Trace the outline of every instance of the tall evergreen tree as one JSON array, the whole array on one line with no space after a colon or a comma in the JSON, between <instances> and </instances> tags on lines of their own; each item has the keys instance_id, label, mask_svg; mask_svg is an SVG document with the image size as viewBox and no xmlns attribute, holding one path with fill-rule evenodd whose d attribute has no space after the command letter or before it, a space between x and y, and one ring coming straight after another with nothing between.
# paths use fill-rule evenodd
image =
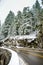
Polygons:
<instances>
[{"instance_id":1,"label":"tall evergreen tree","mask_svg":"<svg viewBox=\"0 0 43 65\"><path fill-rule=\"evenodd\" d=\"M43 9L42 9L39 16L40 20L39 30L38 39L40 48L43 48Z\"/></svg>"},{"instance_id":2,"label":"tall evergreen tree","mask_svg":"<svg viewBox=\"0 0 43 65\"><path fill-rule=\"evenodd\" d=\"M43 9L41 8L39 3L38 0L36 0L36 2L34 6L33 7L34 11L33 9L34 15L34 17L37 18L37 28L39 31L38 36L37 34L38 40L38 44L40 48L43 48Z\"/></svg>"},{"instance_id":3,"label":"tall evergreen tree","mask_svg":"<svg viewBox=\"0 0 43 65\"><path fill-rule=\"evenodd\" d=\"M14 14L11 10L5 20L4 26L2 31L5 37L8 35L9 29L12 23L13 21L14 23Z\"/></svg>"},{"instance_id":4,"label":"tall evergreen tree","mask_svg":"<svg viewBox=\"0 0 43 65\"><path fill-rule=\"evenodd\" d=\"M36 8L40 10L40 8L41 8L39 3L38 0L36 0L35 7Z\"/></svg>"}]
</instances>

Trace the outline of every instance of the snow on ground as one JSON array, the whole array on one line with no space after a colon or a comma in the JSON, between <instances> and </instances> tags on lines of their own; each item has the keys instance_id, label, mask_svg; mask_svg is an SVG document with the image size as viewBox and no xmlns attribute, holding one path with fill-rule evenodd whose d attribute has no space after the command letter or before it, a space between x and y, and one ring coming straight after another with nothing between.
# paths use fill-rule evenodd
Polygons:
<instances>
[{"instance_id":1,"label":"snow on ground","mask_svg":"<svg viewBox=\"0 0 43 65\"><path fill-rule=\"evenodd\" d=\"M17 40L22 39L33 39L34 40L35 39L38 32L39 31L36 31L32 32L28 35L21 35L9 37L12 39L19 39Z\"/></svg>"},{"instance_id":2,"label":"snow on ground","mask_svg":"<svg viewBox=\"0 0 43 65\"><path fill-rule=\"evenodd\" d=\"M1 48L6 49L11 52L12 56L11 55L11 59L8 65L19 65L19 58L16 52L10 49L2 47L0 47Z\"/></svg>"},{"instance_id":3,"label":"snow on ground","mask_svg":"<svg viewBox=\"0 0 43 65\"><path fill-rule=\"evenodd\" d=\"M6 39L10 39L19 40L21 39L22 41L23 39L34 40L35 39L37 34L38 34L39 31L35 31L33 32L32 32L28 35L21 35L13 36L9 36L1 41L3 41L3 43Z\"/></svg>"},{"instance_id":4,"label":"snow on ground","mask_svg":"<svg viewBox=\"0 0 43 65\"><path fill-rule=\"evenodd\" d=\"M24 47L18 46L15 47L19 48L23 48Z\"/></svg>"}]
</instances>

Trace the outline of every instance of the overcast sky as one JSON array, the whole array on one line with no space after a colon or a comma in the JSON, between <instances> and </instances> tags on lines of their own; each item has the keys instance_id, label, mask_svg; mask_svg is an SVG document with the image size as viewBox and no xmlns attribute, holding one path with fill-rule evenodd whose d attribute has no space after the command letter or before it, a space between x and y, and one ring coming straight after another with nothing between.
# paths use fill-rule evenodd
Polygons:
<instances>
[{"instance_id":1,"label":"overcast sky","mask_svg":"<svg viewBox=\"0 0 43 65\"><path fill-rule=\"evenodd\" d=\"M34 4L36 0L0 0L0 17L1 23L3 23L6 17L10 10L12 10L16 15L17 13L18 10L22 11L24 7L29 6L31 8L33 4ZM40 1L41 0L39 0L39 1Z\"/></svg>"}]
</instances>

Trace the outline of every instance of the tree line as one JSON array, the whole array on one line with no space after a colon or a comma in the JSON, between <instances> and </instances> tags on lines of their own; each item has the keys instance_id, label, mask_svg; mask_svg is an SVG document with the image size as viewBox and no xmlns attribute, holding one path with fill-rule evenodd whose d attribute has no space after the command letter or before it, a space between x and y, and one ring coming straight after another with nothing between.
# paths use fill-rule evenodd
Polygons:
<instances>
[{"instance_id":1,"label":"tree line","mask_svg":"<svg viewBox=\"0 0 43 65\"><path fill-rule=\"evenodd\" d=\"M33 5L31 9L28 7L24 7L22 12L20 11L17 12L17 15L16 15L11 11L10 11L5 20L4 24L2 26L2 31L1 31L4 36L5 37L9 36L22 35L27 35L31 32L37 30L39 31L39 35L38 33L37 38L38 43L41 43L42 48L43 46L43 8L41 7L39 2L37 1L39 0L36 0L35 4ZM42 7L43 5L43 0L42 1Z\"/></svg>"}]
</instances>

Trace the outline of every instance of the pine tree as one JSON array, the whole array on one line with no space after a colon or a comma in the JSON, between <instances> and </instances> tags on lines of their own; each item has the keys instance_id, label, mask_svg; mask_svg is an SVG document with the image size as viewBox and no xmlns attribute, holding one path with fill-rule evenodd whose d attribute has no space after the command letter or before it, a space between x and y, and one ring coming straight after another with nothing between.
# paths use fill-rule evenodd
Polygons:
<instances>
[{"instance_id":1,"label":"pine tree","mask_svg":"<svg viewBox=\"0 0 43 65\"><path fill-rule=\"evenodd\" d=\"M5 37L9 36L8 35L9 29L12 23L13 21L14 23L14 14L11 10L5 20L4 26L2 32Z\"/></svg>"}]
</instances>

